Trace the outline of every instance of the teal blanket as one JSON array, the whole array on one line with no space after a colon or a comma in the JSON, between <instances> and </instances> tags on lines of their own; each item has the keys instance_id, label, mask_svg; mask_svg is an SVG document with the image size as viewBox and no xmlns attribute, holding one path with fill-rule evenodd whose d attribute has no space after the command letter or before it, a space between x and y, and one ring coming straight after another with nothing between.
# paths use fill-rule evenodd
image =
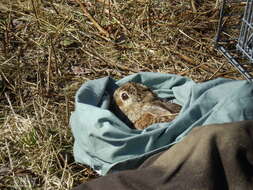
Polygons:
<instances>
[{"instance_id":1,"label":"teal blanket","mask_svg":"<svg viewBox=\"0 0 253 190\"><path fill-rule=\"evenodd\" d=\"M88 165L103 175L109 172L136 168L147 158L152 155L168 148L179 141L193 128L197 126L246 120L253 120L253 83L243 80L239 81L221 78L202 83L196 83L188 78L171 74L151 73L137 73L129 76L117 81L109 77L89 81L82 85L76 94L75 103L75 111L71 114L70 123L75 140L74 145L74 155L76 162L82 163ZM114 114L109 109L110 99L114 90L120 85L129 81L137 82L148 86L161 98L173 99L174 102L182 105L182 109L178 117L171 122L154 124L142 131L131 129Z\"/></svg>"}]
</instances>

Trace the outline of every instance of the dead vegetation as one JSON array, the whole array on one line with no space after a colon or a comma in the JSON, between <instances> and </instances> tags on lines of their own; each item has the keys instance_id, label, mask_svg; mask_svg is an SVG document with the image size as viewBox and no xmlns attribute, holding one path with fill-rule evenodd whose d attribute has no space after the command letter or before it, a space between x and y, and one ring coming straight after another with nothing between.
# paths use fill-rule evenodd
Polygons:
<instances>
[{"instance_id":1,"label":"dead vegetation","mask_svg":"<svg viewBox=\"0 0 253 190\"><path fill-rule=\"evenodd\" d=\"M97 175L88 168L74 163L72 153L73 139L69 125L69 117L74 108L74 94L81 84L88 80L108 76L118 79L133 73L144 71L171 73L187 76L196 81L204 81L218 77L241 78L240 74L227 64L226 60L213 49L213 40L215 35L219 12L216 6L216 1L150 0L56 0L1 0L0 5L0 129L0 189L68 189Z\"/></svg>"}]
</instances>

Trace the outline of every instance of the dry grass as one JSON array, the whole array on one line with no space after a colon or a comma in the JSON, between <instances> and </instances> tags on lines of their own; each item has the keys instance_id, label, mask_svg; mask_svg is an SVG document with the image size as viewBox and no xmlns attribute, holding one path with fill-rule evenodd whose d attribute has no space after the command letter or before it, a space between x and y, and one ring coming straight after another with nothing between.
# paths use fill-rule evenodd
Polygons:
<instances>
[{"instance_id":1,"label":"dry grass","mask_svg":"<svg viewBox=\"0 0 253 190\"><path fill-rule=\"evenodd\" d=\"M88 168L74 163L72 153L73 139L69 125L69 116L74 107L74 94L81 84L87 80L106 76L110 76L118 79L133 73L141 71L148 71L180 74L190 77L196 81L203 81L218 77L241 78L239 74L226 63L225 59L214 50L213 43L218 17L218 11L215 7L216 1L212 1L154 0L104 0L85 0L86 7L80 7L81 0L1 0L0 5L0 144L0 189L68 189L97 175Z\"/></svg>"}]
</instances>

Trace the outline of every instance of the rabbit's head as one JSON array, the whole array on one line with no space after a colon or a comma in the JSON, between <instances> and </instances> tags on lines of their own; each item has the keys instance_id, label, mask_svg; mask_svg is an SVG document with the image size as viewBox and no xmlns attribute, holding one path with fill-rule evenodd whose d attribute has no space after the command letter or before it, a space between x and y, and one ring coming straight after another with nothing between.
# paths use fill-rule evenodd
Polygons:
<instances>
[{"instance_id":1,"label":"rabbit's head","mask_svg":"<svg viewBox=\"0 0 253 190\"><path fill-rule=\"evenodd\" d=\"M114 99L116 103L120 108L124 107L128 107L134 104L136 104L148 102L154 99L156 96L147 86L137 83L131 82L129 82L119 87L114 93Z\"/></svg>"}]
</instances>

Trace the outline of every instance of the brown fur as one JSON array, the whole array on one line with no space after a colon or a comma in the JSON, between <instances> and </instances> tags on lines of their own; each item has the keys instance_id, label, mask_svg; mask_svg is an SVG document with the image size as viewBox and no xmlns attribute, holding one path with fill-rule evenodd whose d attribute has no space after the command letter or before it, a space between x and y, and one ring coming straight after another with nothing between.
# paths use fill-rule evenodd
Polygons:
<instances>
[{"instance_id":1,"label":"brown fur","mask_svg":"<svg viewBox=\"0 0 253 190\"><path fill-rule=\"evenodd\" d=\"M134 125L134 127L141 130L145 128L154 123L163 122L170 122L176 117L180 110L181 106L173 103L167 102L157 97L157 95L150 89L146 86L138 83L130 82L123 85L116 90L113 96L116 104L119 108L129 119ZM121 96L124 92L127 94L129 98L125 100L122 99Z\"/></svg>"}]
</instances>

